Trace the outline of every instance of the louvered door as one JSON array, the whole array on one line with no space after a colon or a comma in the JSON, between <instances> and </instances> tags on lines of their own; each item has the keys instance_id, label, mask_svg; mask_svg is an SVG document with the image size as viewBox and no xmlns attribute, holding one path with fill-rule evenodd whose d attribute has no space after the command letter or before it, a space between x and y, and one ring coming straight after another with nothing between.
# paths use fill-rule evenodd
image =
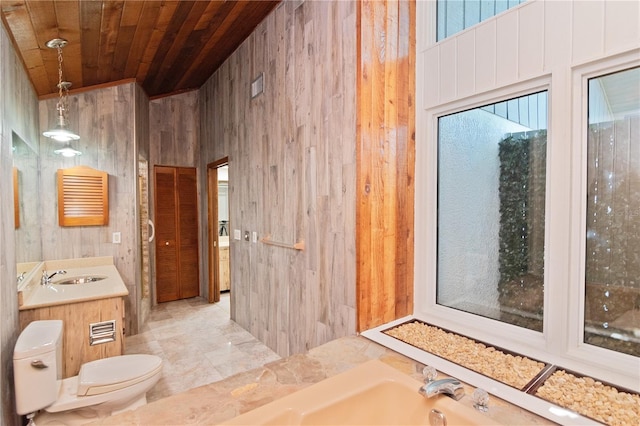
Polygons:
<instances>
[{"instance_id":1,"label":"louvered door","mask_svg":"<svg viewBox=\"0 0 640 426\"><path fill-rule=\"evenodd\" d=\"M156 255L156 286L157 302L164 302L199 296L198 247L197 177L195 168L156 166L154 170L155 190Z\"/></svg>"},{"instance_id":2,"label":"louvered door","mask_svg":"<svg viewBox=\"0 0 640 426\"><path fill-rule=\"evenodd\" d=\"M178 245L179 249L178 266L178 270L180 286L180 298L186 298L199 296L198 229L197 192L197 177L195 168L179 168L177 171L177 180L178 216L179 220L178 233Z\"/></svg>"}]
</instances>

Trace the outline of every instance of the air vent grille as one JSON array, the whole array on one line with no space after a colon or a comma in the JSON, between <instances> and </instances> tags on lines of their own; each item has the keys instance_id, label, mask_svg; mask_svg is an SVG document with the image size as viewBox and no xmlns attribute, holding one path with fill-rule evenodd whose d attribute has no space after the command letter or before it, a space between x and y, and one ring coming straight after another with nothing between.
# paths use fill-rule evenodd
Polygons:
<instances>
[{"instance_id":1,"label":"air vent grille","mask_svg":"<svg viewBox=\"0 0 640 426\"><path fill-rule=\"evenodd\" d=\"M89 327L90 331L89 340L90 346L116 341L116 320L111 320L97 323L91 323Z\"/></svg>"}]
</instances>

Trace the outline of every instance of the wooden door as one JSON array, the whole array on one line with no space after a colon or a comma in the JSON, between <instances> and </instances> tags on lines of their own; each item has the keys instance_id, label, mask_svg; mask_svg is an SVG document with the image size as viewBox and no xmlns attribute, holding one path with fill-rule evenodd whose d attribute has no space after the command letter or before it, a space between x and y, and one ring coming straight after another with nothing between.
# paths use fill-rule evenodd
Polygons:
<instances>
[{"instance_id":1,"label":"wooden door","mask_svg":"<svg viewBox=\"0 0 640 426\"><path fill-rule=\"evenodd\" d=\"M157 303L199 296L198 246L197 177L195 168L161 166L154 167L155 193L156 245L156 285Z\"/></svg>"}]
</instances>

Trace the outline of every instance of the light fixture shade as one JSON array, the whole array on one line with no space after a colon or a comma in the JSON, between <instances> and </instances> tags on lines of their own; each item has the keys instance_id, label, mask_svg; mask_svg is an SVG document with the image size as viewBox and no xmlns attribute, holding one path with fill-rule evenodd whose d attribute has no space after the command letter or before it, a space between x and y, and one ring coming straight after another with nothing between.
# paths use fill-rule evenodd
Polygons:
<instances>
[{"instance_id":1,"label":"light fixture shade","mask_svg":"<svg viewBox=\"0 0 640 426\"><path fill-rule=\"evenodd\" d=\"M43 136L53 139L60 142L68 142L74 140L79 140L80 136L69 130L62 125L57 125L56 127L50 130L43 132Z\"/></svg>"},{"instance_id":2,"label":"light fixture shade","mask_svg":"<svg viewBox=\"0 0 640 426\"><path fill-rule=\"evenodd\" d=\"M63 148L55 150L53 154L61 155L65 157L72 157L77 156L82 154L81 152L74 149L67 143Z\"/></svg>"}]
</instances>

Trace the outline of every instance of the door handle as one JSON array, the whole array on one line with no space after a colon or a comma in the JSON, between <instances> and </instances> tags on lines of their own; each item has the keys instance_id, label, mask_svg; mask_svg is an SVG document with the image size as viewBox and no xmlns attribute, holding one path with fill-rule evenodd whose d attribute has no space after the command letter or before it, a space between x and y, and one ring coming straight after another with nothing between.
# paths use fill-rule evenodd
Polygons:
<instances>
[{"instance_id":1,"label":"door handle","mask_svg":"<svg viewBox=\"0 0 640 426\"><path fill-rule=\"evenodd\" d=\"M169 241L165 241L165 246L169 246L170 242L169 244Z\"/></svg>"},{"instance_id":2,"label":"door handle","mask_svg":"<svg viewBox=\"0 0 640 426\"><path fill-rule=\"evenodd\" d=\"M152 227L151 228L151 234L148 239L149 242L151 242L154 240L155 236L155 227L153 221L149 219L148 222L148 226Z\"/></svg>"}]
</instances>

